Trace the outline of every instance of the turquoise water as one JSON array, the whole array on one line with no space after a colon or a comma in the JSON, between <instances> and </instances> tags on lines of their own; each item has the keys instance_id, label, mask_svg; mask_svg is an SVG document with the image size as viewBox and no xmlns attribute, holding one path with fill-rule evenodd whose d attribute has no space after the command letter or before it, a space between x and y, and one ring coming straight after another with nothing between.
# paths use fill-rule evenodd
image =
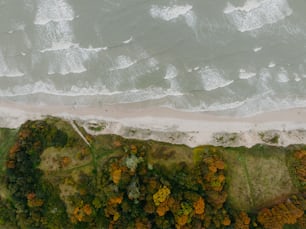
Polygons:
<instances>
[{"instance_id":1,"label":"turquoise water","mask_svg":"<svg viewBox=\"0 0 306 229\"><path fill-rule=\"evenodd\" d=\"M144 102L145 106L164 106L187 111L207 111L233 115L250 115L261 112L306 106L306 18L305 14L306 2L302 0L218 0L214 1L192 0L187 1L101 0L0 0L0 99L28 103L102 106L108 104Z\"/></svg>"}]
</instances>

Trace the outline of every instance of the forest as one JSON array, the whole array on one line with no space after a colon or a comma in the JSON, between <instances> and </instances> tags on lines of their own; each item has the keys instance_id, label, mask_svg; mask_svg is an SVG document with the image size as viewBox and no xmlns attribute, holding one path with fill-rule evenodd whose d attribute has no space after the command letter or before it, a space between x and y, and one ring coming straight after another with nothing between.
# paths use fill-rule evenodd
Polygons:
<instances>
[{"instance_id":1,"label":"forest","mask_svg":"<svg viewBox=\"0 0 306 229\"><path fill-rule=\"evenodd\" d=\"M51 117L44 120L28 121L18 129L0 129L0 228L46 228L50 229L61 228L158 228L226 228L243 229L254 228L277 229L306 228L306 145L291 145L287 147L279 147L271 145L256 145L251 148L241 147L225 147L208 145L191 148L184 145L176 145L148 140L126 139L116 135L89 135L78 122L74 122L80 133L77 133L68 121Z\"/></svg>"}]
</instances>

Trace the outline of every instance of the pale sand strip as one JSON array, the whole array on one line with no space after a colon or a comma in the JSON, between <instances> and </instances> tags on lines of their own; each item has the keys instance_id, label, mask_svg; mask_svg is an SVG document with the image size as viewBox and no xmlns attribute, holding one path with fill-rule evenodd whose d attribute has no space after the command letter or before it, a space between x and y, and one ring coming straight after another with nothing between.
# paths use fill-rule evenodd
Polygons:
<instances>
[{"instance_id":1,"label":"pale sand strip","mask_svg":"<svg viewBox=\"0 0 306 229\"><path fill-rule=\"evenodd\" d=\"M104 134L108 133L117 134L130 138L145 139L150 139L194 146L205 144L223 145L230 146L251 146L257 143L271 143L276 139L279 145L285 146L285 145L302 143L306 144L306 109L295 109L264 113L250 117L222 117L207 113L182 112L173 110L166 108L150 108L140 109L139 104L129 105L124 105L104 106L100 108L88 107L48 106L39 106L20 104L9 102L0 102L0 127L5 127L16 128L29 119L33 120L43 118L47 115L55 116L65 118L69 120L76 120L86 128L92 134ZM88 128L93 125L103 125L105 128L101 131L94 132Z\"/></svg>"}]
</instances>

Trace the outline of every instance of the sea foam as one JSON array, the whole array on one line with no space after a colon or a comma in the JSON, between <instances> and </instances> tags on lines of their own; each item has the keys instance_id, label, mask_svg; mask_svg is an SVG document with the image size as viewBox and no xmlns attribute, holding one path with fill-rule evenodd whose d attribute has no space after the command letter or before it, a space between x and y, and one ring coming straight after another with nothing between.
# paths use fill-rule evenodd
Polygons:
<instances>
[{"instance_id":1,"label":"sea foam","mask_svg":"<svg viewBox=\"0 0 306 229\"><path fill-rule=\"evenodd\" d=\"M40 50L41 53L50 52L62 51L70 49L79 49L81 53L82 52L94 52L92 53L98 52L102 50L104 50L104 48L102 47L92 48L94 47L90 46L87 48L81 48L78 43L68 42L62 41L64 42L52 42L52 46L49 48L47 48Z\"/></svg>"},{"instance_id":2,"label":"sea foam","mask_svg":"<svg viewBox=\"0 0 306 229\"><path fill-rule=\"evenodd\" d=\"M123 55L121 55L116 58L114 67L110 68L110 71L126 69L130 67L136 63L137 62L136 60L132 60L131 57Z\"/></svg>"},{"instance_id":3,"label":"sea foam","mask_svg":"<svg viewBox=\"0 0 306 229\"><path fill-rule=\"evenodd\" d=\"M119 94L122 92L114 91L111 92L103 86L93 86L81 87L74 85L73 84L70 88L64 89L59 89L50 81L43 81L39 80L41 81L37 81L34 83L30 83L22 85L14 86L15 87L0 90L0 96L6 97L23 96L37 94L41 93L42 94L54 95L63 96L68 96L72 97L79 96L84 96L107 95L112 95Z\"/></svg>"},{"instance_id":4,"label":"sea foam","mask_svg":"<svg viewBox=\"0 0 306 229\"><path fill-rule=\"evenodd\" d=\"M302 80L300 76L296 73L292 74L294 75L294 79L297 83L298 82Z\"/></svg>"},{"instance_id":5,"label":"sea foam","mask_svg":"<svg viewBox=\"0 0 306 229\"><path fill-rule=\"evenodd\" d=\"M292 10L288 4L287 0L247 0L243 6L239 6L235 7L230 2L224 10L224 13L228 16L229 20L235 25L237 29L241 32L251 31L262 27L267 24L273 24L279 21L292 14Z\"/></svg>"},{"instance_id":6,"label":"sea foam","mask_svg":"<svg viewBox=\"0 0 306 229\"><path fill-rule=\"evenodd\" d=\"M49 23L45 25L41 25L37 26L37 35L39 39L38 42L39 42L39 46L43 47L42 51L44 51L44 49L51 49L55 48L60 49L60 46L66 46L71 45L68 43L73 43L74 37L74 36L70 23L66 21L60 21L62 22L57 22Z\"/></svg>"},{"instance_id":7,"label":"sea foam","mask_svg":"<svg viewBox=\"0 0 306 229\"><path fill-rule=\"evenodd\" d=\"M249 79L257 75L256 74L255 72L250 72L244 69L240 69L239 72L239 78L242 79Z\"/></svg>"},{"instance_id":8,"label":"sea foam","mask_svg":"<svg viewBox=\"0 0 306 229\"><path fill-rule=\"evenodd\" d=\"M262 47L258 47L260 46L253 48L254 53L255 52L260 52L258 51L262 50Z\"/></svg>"},{"instance_id":9,"label":"sea foam","mask_svg":"<svg viewBox=\"0 0 306 229\"><path fill-rule=\"evenodd\" d=\"M269 68L274 68L276 66L275 62L271 61L268 65Z\"/></svg>"},{"instance_id":10,"label":"sea foam","mask_svg":"<svg viewBox=\"0 0 306 229\"><path fill-rule=\"evenodd\" d=\"M277 75L277 81L281 83L286 83L290 81L290 79L289 79L287 70L282 67L281 67Z\"/></svg>"},{"instance_id":11,"label":"sea foam","mask_svg":"<svg viewBox=\"0 0 306 229\"><path fill-rule=\"evenodd\" d=\"M63 41L59 41L61 42L52 42L52 46L49 48L47 48L40 50L41 53L53 51L58 51L72 48L73 47L77 47L80 45L76 44L75 44L71 42Z\"/></svg>"},{"instance_id":12,"label":"sea foam","mask_svg":"<svg viewBox=\"0 0 306 229\"><path fill-rule=\"evenodd\" d=\"M109 70L114 77L118 76L120 78L123 76L129 76L129 81L131 82L135 79L147 74L155 71L159 69L159 61L151 55L144 49L140 46L134 45L126 48L125 53L118 56L111 57L111 58L107 57L110 61L110 66Z\"/></svg>"},{"instance_id":13,"label":"sea foam","mask_svg":"<svg viewBox=\"0 0 306 229\"><path fill-rule=\"evenodd\" d=\"M191 5L187 4L185 5L181 5L165 6L161 7L156 5L153 5L150 10L150 13L153 18L159 18L163 20L168 21L178 18L179 16L183 16L187 14L188 12L192 10L193 7Z\"/></svg>"},{"instance_id":14,"label":"sea foam","mask_svg":"<svg viewBox=\"0 0 306 229\"><path fill-rule=\"evenodd\" d=\"M165 90L162 88L155 87L157 88L149 88L141 90L135 89L136 90L125 91L120 94L118 98L120 103L124 103L139 102L157 100L165 98L171 96L179 96L184 95L181 93L171 89Z\"/></svg>"},{"instance_id":15,"label":"sea foam","mask_svg":"<svg viewBox=\"0 0 306 229\"><path fill-rule=\"evenodd\" d=\"M54 96L76 97L83 96L104 96L105 101L107 101L109 97L111 102L115 97L116 103L126 103L148 101L156 100L164 98L170 96L181 96L182 94L170 89L166 90L162 88L153 88L137 89L122 91L109 91L105 86L97 85L82 87L73 84L70 88L61 89L57 88L51 81L36 81L35 83L31 83L22 85L15 86L11 88L4 89L0 89L0 96L5 97L27 96L29 95L42 94Z\"/></svg>"},{"instance_id":16,"label":"sea foam","mask_svg":"<svg viewBox=\"0 0 306 229\"><path fill-rule=\"evenodd\" d=\"M34 24L40 25L44 25L52 21L56 22L65 21L70 21L74 19L74 12L71 6L64 0L39 0L38 4L38 7L35 19Z\"/></svg>"},{"instance_id":17,"label":"sea foam","mask_svg":"<svg viewBox=\"0 0 306 229\"><path fill-rule=\"evenodd\" d=\"M0 77L20 77L24 76L24 73L23 73L16 69L12 69L7 72L1 72L0 70Z\"/></svg>"},{"instance_id":18,"label":"sea foam","mask_svg":"<svg viewBox=\"0 0 306 229\"><path fill-rule=\"evenodd\" d=\"M193 9L193 6L188 4L184 4L186 5L178 5L164 6L152 5L150 11L151 17L161 19L165 21L175 21L177 18L182 17L185 19L186 24L194 30L196 26L197 18L195 14L192 9Z\"/></svg>"},{"instance_id":19,"label":"sea foam","mask_svg":"<svg viewBox=\"0 0 306 229\"><path fill-rule=\"evenodd\" d=\"M69 48L65 49L48 51L48 53L46 54L48 58L53 60L49 62L48 70L48 74L50 75L55 74L68 75L66 74L72 73L76 74L84 72L87 70L84 64L88 59L96 54L102 49L100 48L81 48L76 45L72 48Z\"/></svg>"},{"instance_id":20,"label":"sea foam","mask_svg":"<svg viewBox=\"0 0 306 229\"><path fill-rule=\"evenodd\" d=\"M128 39L121 42L124 44L128 44L132 42L133 40L133 36L132 36Z\"/></svg>"},{"instance_id":21,"label":"sea foam","mask_svg":"<svg viewBox=\"0 0 306 229\"><path fill-rule=\"evenodd\" d=\"M222 73L220 70L206 66L205 68L201 68L199 72L201 77L203 86L206 91L210 91L214 90L218 88L222 88L227 86L233 83L235 81L231 80L227 80L223 78Z\"/></svg>"},{"instance_id":22,"label":"sea foam","mask_svg":"<svg viewBox=\"0 0 306 229\"><path fill-rule=\"evenodd\" d=\"M48 75L58 74L65 75L72 73L77 74L87 71L85 64L87 60L98 52L102 50L102 48L83 48L79 46L79 44L74 42L75 38L69 21L73 14L72 8L64 1L56 0L52 6L47 11L45 3L51 4L51 1L40 2L39 7L36 18L41 16L39 12L45 12L44 17L51 19L44 21L48 23L38 23L37 27L40 46L44 48L40 49L41 57L42 58L36 57L38 64L41 59L47 58L48 66ZM53 6L58 6L58 8L53 8Z\"/></svg>"},{"instance_id":23,"label":"sea foam","mask_svg":"<svg viewBox=\"0 0 306 229\"><path fill-rule=\"evenodd\" d=\"M171 64L170 63L167 67L166 71L166 75L165 75L164 79L171 79L175 78L178 74L178 72L175 66Z\"/></svg>"},{"instance_id":24,"label":"sea foam","mask_svg":"<svg viewBox=\"0 0 306 229\"><path fill-rule=\"evenodd\" d=\"M250 98L246 99L245 103L241 106L237 108L235 112L239 114L241 116L251 116L264 112L281 110L296 108L300 108L298 107L304 108L306 105L306 103L304 99L300 99L296 97L281 98L277 98L272 95L274 94L265 94L261 95L257 95Z\"/></svg>"}]
</instances>

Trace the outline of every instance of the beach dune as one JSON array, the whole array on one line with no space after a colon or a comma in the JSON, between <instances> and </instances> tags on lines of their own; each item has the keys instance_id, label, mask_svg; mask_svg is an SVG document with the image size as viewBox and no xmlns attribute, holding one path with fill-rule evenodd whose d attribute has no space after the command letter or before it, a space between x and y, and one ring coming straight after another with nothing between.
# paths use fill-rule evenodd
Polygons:
<instances>
[{"instance_id":1,"label":"beach dune","mask_svg":"<svg viewBox=\"0 0 306 229\"><path fill-rule=\"evenodd\" d=\"M139 104L106 105L102 107L68 106L56 106L36 105L7 102L0 102L0 127L16 128L27 120L41 119L47 116L54 116L76 121L83 125L86 130L92 134L117 134L127 138L148 139L180 144L185 144L192 147L205 144L232 146L245 146L249 147L259 143L261 143L284 146L292 144L301 144L306 142L306 109L293 109L262 113L247 117L231 117L221 116L214 113L200 112L186 112L157 107L151 108L144 108Z\"/></svg>"}]
</instances>

